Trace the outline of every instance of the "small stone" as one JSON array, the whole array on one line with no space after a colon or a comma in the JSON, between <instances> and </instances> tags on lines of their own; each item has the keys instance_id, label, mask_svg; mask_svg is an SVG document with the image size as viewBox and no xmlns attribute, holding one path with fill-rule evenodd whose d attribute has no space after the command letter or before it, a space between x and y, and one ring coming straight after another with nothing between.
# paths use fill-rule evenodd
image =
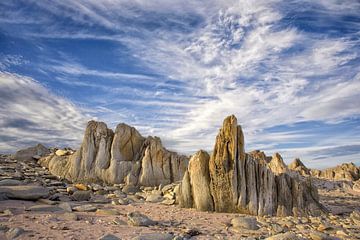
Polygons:
<instances>
[{"instance_id":1,"label":"small stone","mask_svg":"<svg viewBox=\"0 0 360 240\"><path fill-rule=\"evenodd\" d=\"M79 183L78 184L74 184L74 187L78 189L78 190L87 191L88 189L88 188L85 184Z\"/></svg>"},{"instance_id":2,"label":"small stone","mask_svg":"<svg viewBox=\"0 0 360 240\"><path fill-rule=\"evenodd\" d=\"M295 240L299 239L296 235L295 233L291 232L285 232L287 233L283 233L268 237L268 238L265 239L267 240Z\"/></svg>"},{"instance_id":3,"label":"small stone","mask_svg":"<svg viewBox=\"0 0 360 240\"><path fill-rule=\"evenodd\" d=\"M161 195L157 194L152 194L147 196L145 201L148 202L157 203L163 201L163 197Z\"/></svg>"},{"instance_id":4,"label":"small stone","mask_svg":"<svg viewBox=\"0 0 360 240\"><path fill-rule=\"evenodd\" d=\"M114 235L110 234L107 234L99 238L99 240L121 240L121 239Z\"/></svg>"},{"instance_id":5,"label":"small stone","mask_svg":"<svg viewBox=\"0 0 360 240\"><path fill-rule=\"evenodd\" d=\"M96 212L96 214L101 215L110 215L108 216L115 215L119 215L119 212L117 210L111 209L97 209Z\"/></svg>"},{"instance_id":6,"label":"small stone","mask_svg":"<svg viewBox=\"0 0 360 240\"><path fill-rule=\"evenodd\" d=\"M329 239L329 235L326 234L318 231L313 231L308 235L310 235L310 239L315 240L325 240Z\"/></svg>"},{"instance_id":7,"label":"small stone","mask_svg":"<svg viewBox=\"0 0 360 240\"><path fill-rule=\"evenodd\" d=\"M161 204L168 205L174 205L175 203L175 199L170 200L172 199L166 199L162 201Z\"/></svg>"},{"instance_id":8,"label":"small stone","mask_svg":"<svg viewBox=\"0 0 360 240\"><path fill-rule=\"evenodd\" d=\"M34 155L31 157L35 160L38 160L42 157L39 155Z\"/></svg>"},{"instance_id":9,"label":"small stone","mask_svg":"<svg viewBox=\"0 0 360 240\"><path fill-rule=\"evenodd\" d=\"M127 225L127 223L119 218L115 218L112 222L113 224L118 225Z\"/></svg>"},{"instance_id":10,"label":"small stone","mask_svg":"<svg viewBox=\"0 0 360 240\"><path fill-rule=\"evenodd\" d=\"M36 206L32 206L27 209L27 211L38 212L60 212L64 211L63 209L57 206L47 205L34 205Z\"/></svg>"},{"instance_id":11,"label":"small stone","mask_svg":"<svg viewBox=\"0 0 360 240\"><path fill-rule=\"evenodd\" d=\"M74 213L71 213L67 212L59 216L60 219L66 221L78 221L79 219L78 215Z\"/></svg>"},{"instance_id":12,"label":"small stone","mask_svg":"<svg viewBox=\"0 0 360 240\"><path fill-rule=\"evenodd\" d=\"M25 230L19 227L15 227L17 228L10 228L6 233L7 240L8 239L15 239L25 232Z\"/></svg>"},{"instance_id":13,"label":"small stone","mask_svg":"<svg viewBox=\"0 0 360 240\"><path fill-rule=\"evenodd\" d=\"M257 230L259 229L257 219L253 217L238 217L231 220L231 225L235 228L242 228L252 230Z\"/></svg>"},{"instance_id":14,"label":"small stone","mask_svg":"<svg viewBox=\"0 0 360 240\"><path fill-rule=\"evenodd\" d=\"M71 195L71 198L76 201L88 201L91 197L91 192L89 191L77 191L72 194L74 195Z\"/></svg>"},{"instance_id":15,"label":"small stone","mask_svg":"<svg viewBox=\"0 0 360 240\"><path fill-rule=\"evenodd\" d=\"M65 156L69 154L70 154L70 152L66 150L60 149L58 150L54 153L58 156Z\"/></svg>"},{"instance_id":16,"label":"small stone","mask_svg":"<svg viewBox=\"0 0 360 240\"><path fill-rule=\"evenodd\" d=\"M87 204L78 206L71 208L75 211L82 212L95 212L97 209L97 207L93 205L89 204Z\"/></svg>"},{"instance_id":17,"label":"small stone","mask_svg":"<svg viewBox=\"0 0 360 240\"><path fill-rule=\"evenodd\" d=\"M132 212L127 214L128 219L128 223L133 226L148 226L155 225L156 223L156 222L150 219L145 215L142 214L138 212Z\"/></svg>"},{"instance_id":18,"label":"small stone","mask_svg":"<svg viewBox=\"0 0 360 240\"><path fill-rule=\"evenodd\" d=\"M72 207L70 203L68 202L62 202L57 205L65 211L68 212L72 212Z\"/></svg>"},{"instance_id":19,"label":"small stone","mask_svg":"<svg viewBox=\"0 0 360 240\"><path fill-rule=\"evenodd\" d=\"M54 205L58 202L47 199L41 199L43 198L37 200L38 204L39 203L51 205Z\"/></svg>"},{"instance_id":20,"label":"small stone","mask_svg":"<svg viewBox=\"0 0 360 240\"><path fill-rule=\"evenodd\" d=\"M72 194L77 191L79 190L75 187L71 186L66 188L67 193L71 195Z\"/></svg>"},{"instance_id":21,"label":"small stone","mask_svg":"<svg viewBox=\"0 0 360 240\"><path fill-rule=\"evenodd\" d=\"M174 235L169 233L146 233L148 234L143 234L138 236L134 238L131 239L133 240L170 240L174 239Z\"/></svg>"},{"instance_id":22,"label":"small stone","mask_svg":"<svg viewBox=\"0 0 360 240\"><path fill-rule=\"evenodd\" d=\"M139 187L132 185L127 185L123 187L122 191L127 194L134 194L139 191Z\"/></svg>"}]
</instances>

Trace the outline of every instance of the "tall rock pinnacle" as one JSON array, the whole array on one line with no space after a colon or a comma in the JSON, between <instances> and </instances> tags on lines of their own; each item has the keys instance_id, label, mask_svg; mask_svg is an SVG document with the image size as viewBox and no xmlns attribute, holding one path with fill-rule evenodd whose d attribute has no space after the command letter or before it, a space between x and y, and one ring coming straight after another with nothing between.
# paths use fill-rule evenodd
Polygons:
<instances>
[{"instance_id":1,"label":"tall rock pinnacle","mask_svg":"<svg viewBox=\"0 0 360 240\"><path fill-rule=\"evenodd\" d=\"M231 115L224 120L222 127L217 135L213 153L209 159L209 164L204 162L207 158L205 152L199 152L192 157L180 187L179 198L180 205L184 207L194 207L200 210L223 212L236 212L257 215L271 215L284 216L293 215L297 216L302 215L317 215L327 210L318 202L317 190L312 186L310 182L302 180L299 176L293 176L287 173L287 168L279 154L274 155L273 159L269 164L265 161L254 158L250 155L245 153L244 148L244 138L241 126L237 125L237 120L235 116ZM200 166L198 162L202 162L201 167L206 168L208 164L209 170L203 170L193 167L195 165ZM201 205L194 200L199 198L202 197ZM197 185L201 185L205 192L198 189ZM210 190L210 195L206 193L207 185Z\"/></svg>"}]
</instances>

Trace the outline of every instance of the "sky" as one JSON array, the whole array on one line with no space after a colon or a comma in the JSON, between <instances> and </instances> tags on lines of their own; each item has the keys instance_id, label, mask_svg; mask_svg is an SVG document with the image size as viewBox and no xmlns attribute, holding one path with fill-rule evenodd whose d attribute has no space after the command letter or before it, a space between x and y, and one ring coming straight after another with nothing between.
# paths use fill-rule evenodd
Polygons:
<instances>
[{"instance_id":1,"label":"sky","mask_svg":"<svg viewBox=\"0 0 360 240\"><path fill-rule=\"evenodd\" d=\"M212 151L216 136L224 118L231 114L235 115L244 132L247 151L258 149L265 151L268 156L278 151L287 163L298 157L309 167L324 168L346 162L360 163L360 1L356 0L255 0L210 0L206 1L184 0L75 0L1 0L0 8L0 152L11 152L40 142L48 146L79 148L87 121L93 119L104 122L113 130L118 123L124 122L137 128L143 136L154 135L161 137L163 144L169 149L189 155L200 149Z\"/></svg>"}]
</instances>

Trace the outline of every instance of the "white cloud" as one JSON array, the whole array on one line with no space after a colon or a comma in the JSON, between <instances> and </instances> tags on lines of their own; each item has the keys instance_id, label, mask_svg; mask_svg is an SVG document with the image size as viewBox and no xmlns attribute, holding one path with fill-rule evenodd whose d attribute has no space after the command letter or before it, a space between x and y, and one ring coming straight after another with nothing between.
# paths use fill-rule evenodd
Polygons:
<instances>
[{"instance_id":1,"label":"white cloud","mask_svg":"<svg viewBox=\"0 0 360 240\"><path fill-rule=\"evenodd\" d=\"M34 37L95 39L110 40L129 48L133 56L145 66L171 80L179 81L181 85L177 87L181 93L172 97L171 92L152 88L139 90L121 86L108 91L110 95L92 97L99 105L96 109L100 112L103 118L111 122L124 121L139 127L144 134L159 134L170 147L181 152L190 153L200 148L211 149L218 129L226 115L235 114L243 126L249 145L263 147L271 151L277 144L307 138L302 133L283 133L275 134L267 133L266 129L277 125L292 124L299 121L319 121L331 123L360 114L360 110L357 103L359 98L359 65L348 65L359 58L358 42L349 36L329 37L325 32L311 33L296 28L290 21L283 25L287 9L281 7L287 4L282 1L237 1L233 0L211 1L148 1L144 0L128 1L122 0L108 1L63 1L54 5L36 1L40 7L55 15L69 17L76 23L92 27L101 27L112 30L113 34L94 33L88 28L75 29L59 28L56 24L43 31L29 34ZM134 79L139 83L153 87L155 82L171 88L172 86L160 79L148 81L147 77L91 69L72 62L55 66L53 70L72 76L89 75L101 77ZM359 8L359 4L352 1L331 1L318 1L315 11L325 18L324 22L331 18L340 16ZM116 91L123 91L136 95L137 99L117 99ZM108 104L117 105L132 104L142 108L109 109ZM80 81L74 84L87 84L87 86L100 87L98 83L85 83ZM172 23L172 28L162 22L163 18ZM148 29L146 24L152 23L158 27ZM198 23L192 23L190 16L197 18ZM292 1L288 4L303 3L299 1ZM73 83L65 77L64 82ZM297 149L306 153L306 149ZM305 3L312 7L310 1ZM316 148L325 147L320 144ZM270 142L264 146L264 141Z\"/></svg>"},{"instance_id":2,"label":"white cloud","mask_svg":"<svg viewBox=\"0 0 360 240\"><path fill-rule=\"evenodd\" d=\"M51 93L39 83L31 78L5 72L0 72L0 102L1 106L0 113L0 122L1 132L0 137L3 143L0 146L0 151L11 151L34 144L39 143L52 146L65 146L69 145L75 148L79 144L84 128L89 117L63 97L57 96Z\"/></svg>"}]
</instances>

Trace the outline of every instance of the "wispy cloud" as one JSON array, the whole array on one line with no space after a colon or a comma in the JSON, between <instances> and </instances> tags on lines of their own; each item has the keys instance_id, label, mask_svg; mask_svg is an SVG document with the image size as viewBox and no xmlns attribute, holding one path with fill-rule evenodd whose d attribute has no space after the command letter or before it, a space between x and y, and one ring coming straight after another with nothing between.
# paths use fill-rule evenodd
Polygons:
<instances>
[{"instance_id":1,"label":"wispy cloud","mask_svg":"<svg viewBox=\"0 0 360 240\"><path fill-rule=\"evenodd\" d=\"M91 114L113 124L122 120L139 127L143 134L158 134L170 148L183 152L190 153L200 148L211 150L216 133L226 115L235 114L244 128L249 149L259 147L272 152L278 149L290 158L299 153L309 158L318 158L317 149L308 150L307 140L319 150L354 145L342 142L331 144L309 141L309 138L318 139L325 133L315 129L310 133L296 132L285 129L276 133L268 131L272 127L303 122L317 121L324 125L335 125L360 115L360 109L357 103L360 98L360 56L359 39L360 27L357 14L360 10L360 4L355 1L282 1L278 0L212 1L128 1L120 0L98 1L65 1L60 2L31 1L31 7L43 14L41 18L21 8L16 11L4 11L3 15L28 16L17 23L22 25L27 18L32 28L21 28L21 37L44 41L56 39L108 41L118 47L112 54L120 59L125 48L140 66L152 74L135 74L124 71L95 69L72 59L64 59L39 66L43 71L55 74L54 80L72 87L95 88L99 90L95 95L91 90L91 102L84 101L87 107L94 108ZM345 136L337 132L333 142ZM58 21L65 18L69 21L65 25ZM359 140L354 135L348 134L355 141ZM39 24L33 24L35 18ZM297 144L296 149L290 144Z\"/></svg>"},{"instance_id":2,"label":"wispy cloud","mask_svg":"<svg viewBox=\"0 0 360 240\"><path fill-rule=\"evenodd\" d=\"M80 141L83 130L89 117L67 100L51 93L44 87L33 79L19 75L5 72L0 72L0 103L2 107L0 111L0 126L1 132L0 137L1 141L0 149L3 151L11 151L37 143L42 143L49 146L57 146L60 142L62 146L69 146L76 147Z\"/></svg>"}]
</instances>

